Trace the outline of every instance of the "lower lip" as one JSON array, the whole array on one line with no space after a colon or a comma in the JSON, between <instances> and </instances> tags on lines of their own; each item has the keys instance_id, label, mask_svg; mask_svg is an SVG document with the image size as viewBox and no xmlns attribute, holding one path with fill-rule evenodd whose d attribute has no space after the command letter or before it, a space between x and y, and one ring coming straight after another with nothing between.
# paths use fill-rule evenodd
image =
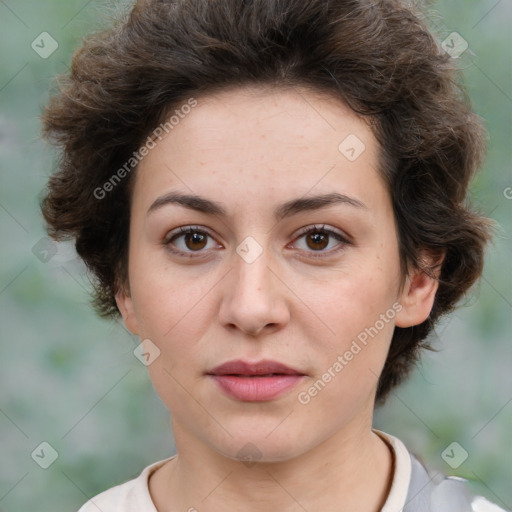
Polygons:
<instances>
[{"instance_id":1,"label":"lower lip","mask_svg":"<svg viewBox=\"0 0 512 512\"><path fill-rule=\"evenodd\" d=\"M278 397L299 383L304 376L302 375L279 375L268 377L242 377L230 375L210 375L214 380L227 395L235 399L243 401L251 401L253 402L270 400Z\"/></svg>"}]
</instances>

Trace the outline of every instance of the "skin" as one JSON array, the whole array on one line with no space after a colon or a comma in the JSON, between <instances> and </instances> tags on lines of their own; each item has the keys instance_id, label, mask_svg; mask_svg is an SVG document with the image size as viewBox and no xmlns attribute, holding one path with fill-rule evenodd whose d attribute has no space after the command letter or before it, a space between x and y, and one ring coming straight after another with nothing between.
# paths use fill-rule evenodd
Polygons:
<instances>
[{"instance_id":1,"label":"skin","mask_svg":"<svg viewBox=\"0 0 512 512\"><path fill-rule=\"evenodd\" d=\"M386 444L371 430L377 382L387 356L394 326L406 327L423 322L430 313L438 284L420 272L401 276L397 236L390 194L378 170L378 144L367 124L337 98L306 89L250 87L230 89L197 99L199 104L144 158L137 170L132 196L129 253L129 283L115 296L127 327L142 339L150 339L161 352L148 368L153 385L170 412L178 456L153 474L149 489L158 512L183 510L216 511L265 511L334 510L378 512L386 500L392 476L392 456ZM235 400L222 393L205 371L231 359L278 360L307 374L298 385L273 401L254 403ZM365 329L372 325L395 304L402 308L306 406L298 402L298 394L309 389ZM332 192L347 195L365 205L361 207L340 203L275 221L272 210L287 200ZM156 199L172 191L197 194L221 203L228 213L226 217L199 212L171 203L147 212ZM352 162L337 147L351 133L364 142L365 151ZM195 225L212 235L197 242L182 236L167 245L176 227ZM235 251L248 235L255 239L263 252L250 264ZM316 242L298 230L321 225L345 236L346 244L329 235ZM244 464L237 454L248 442L257 447L261 457L256 465ZM171 253L170 247L186 252L184 256Z\"/></svg>"}]
</instances>

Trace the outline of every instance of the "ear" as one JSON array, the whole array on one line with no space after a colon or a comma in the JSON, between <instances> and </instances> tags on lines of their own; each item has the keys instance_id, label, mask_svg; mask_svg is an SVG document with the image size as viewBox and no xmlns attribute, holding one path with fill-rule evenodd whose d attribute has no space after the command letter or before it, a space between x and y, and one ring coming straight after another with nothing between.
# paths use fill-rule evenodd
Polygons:
<instances>
[{"instance_id":1,"label":"ear","mask_svg":"<svg viewBox=\"0 0 512 512\"><path fill-rule=\"evenodd\" d=\"M404 285L399 297L399 301L403 308L395 316L395 326L405 328L420 324L426 320L431 312L438 287L438 280L440 273L441 265L444 259L445 251L440 255L435 256L425 252L421 255L420 262L420 267L433 269L428 274L420 268L415 269L408 274Z\"/></svg>"},{"instance_id":2,"label":"ear","mask_svg":"<svg viewBox=\"0 0 512 512\"><path fill-rule=\"evenodd\" d=\"M115 295L115 299L118 307L121 313L124 323L130 332L136 335L139 335L137 322L132 299L128 291L123 289Z\"/></svg>"}]
</instances>

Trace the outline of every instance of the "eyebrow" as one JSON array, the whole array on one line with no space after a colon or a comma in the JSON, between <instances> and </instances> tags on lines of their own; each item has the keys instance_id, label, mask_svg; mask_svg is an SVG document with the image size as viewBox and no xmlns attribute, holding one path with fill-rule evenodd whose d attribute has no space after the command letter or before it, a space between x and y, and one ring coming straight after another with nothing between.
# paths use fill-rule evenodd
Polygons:
<instances>
[{"instance_id":1,"label":"eyebrow","mask_svg":"<svg viewBox=\"0 0 512 512\"><path fill-rule=\"evenodd\" d=\"M279 220L292 216L301 212L317 210L325 208L335 204L342 204L361 209L367 209L366 205L357 199L344 194L336 193L328 193L328 194L298 198L288 201L277 207L274 211L274 219ZM227 212L223 206L219 203L198 195L189 194L173 191L159 197L152 203L147 212L147 215L167 205L176 204L202 213L224 217L228 216Z\"/></svg>"}]
</instances>

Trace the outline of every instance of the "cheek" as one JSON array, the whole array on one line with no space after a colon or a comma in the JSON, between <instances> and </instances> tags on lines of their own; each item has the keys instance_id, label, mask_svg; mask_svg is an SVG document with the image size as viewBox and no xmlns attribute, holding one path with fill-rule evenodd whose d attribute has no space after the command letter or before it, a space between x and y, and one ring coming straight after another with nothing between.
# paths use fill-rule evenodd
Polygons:
<instances>
[{"instance_id":1,"label":"cheek","mask_svg":"<svg viewBox=\"0 0 512 512\"><path fill-rule=\"evenodd\" d=\"M150 338L160 351L160 355L148 368L149 375L155 389L162 400L170 409L177 411L190 406L190 395L186 392L195 389L196 381L200 380L204 371L202 361L215 360L213 352L215 348L209 341L208 328L213 324L211 294L214 280L196 274L190 275L191 266L186 273L178 273L154 267L134 283L134 295L137 299L135 303L141 338Z\"/></svg>"},{"instance_id":2,"label":"cheek","mask_svg":"<svg viewBox=\"0 0 512 512\"><path fill-rule=\"evenodd\" d=\"M183 331L187 332L189 337L193 336L195 331L201 331L201 319L207 317L208 295L215 283L215 277L207 272L194 270L192 266L178 271L165 266L149 265L138 273L134 272L132 290L135 312L138 321L141 334L149 338L153 337L159 340L173 339Z\"/></svg>"},{"instance_id":3,"label":"cheek","mask_svg":"<svg viewBox=\"0 0 512 512\"><path fill-rule=\"evenodd\" d=\"M396 285L392 269L384 270L368 264L352 268L342 276L331 282L321 291L317 290L309 296L308 302L312 310L320 312L318 315L327 328L321 329L324 333L316 350L319 364L318 370L321 375L328 371L342 377L332 380L337 382L330 389L343 386L348 393L357 393L357 386L361 389L375 385L386 358L394 328L394 320L399 306L397 302ZM325 375L325 380L329 380L329 375ZM350 381L350 386L345 385Z\"/></svg>"},{"instance_id":4,"label":"cheek","mask_svg":"<svg viewBox=\"0 0 512 512\"><path fill-rule=\"evenodd\" d=\"M389 309L393 310L392 306L397 299L396 281L387 277L393 275L382 270L363 265L351 268L341 276L335 277L329 282L307 294L307 302L331 331L331 337L344 339L356 337L364 329L374 325L379 319L381 314L385 314ZM389 312L388 317L393 315Z\"/></svg>"},{"instance_id":5,"label":"cheek","mask_svg":"<svg viewBox=\"0 0 512 512\"><path fill-rule=\"evenodd\" d=\"M296 398L300 407L304 406L311 416L321 418L325 416L326 407L333 412L333 426L352 418L366 404L371 403L386 359L394 327L394 317L396 312L389 300L389 295L371 291L371 287L365 288L345 284L342 288L338 299L329 302L329 306L322 309L323 317L335 333L325 337L316 348L314 353L316 358L315 373L301 390L302 394Z\"/></svg>"}]
</instances>

